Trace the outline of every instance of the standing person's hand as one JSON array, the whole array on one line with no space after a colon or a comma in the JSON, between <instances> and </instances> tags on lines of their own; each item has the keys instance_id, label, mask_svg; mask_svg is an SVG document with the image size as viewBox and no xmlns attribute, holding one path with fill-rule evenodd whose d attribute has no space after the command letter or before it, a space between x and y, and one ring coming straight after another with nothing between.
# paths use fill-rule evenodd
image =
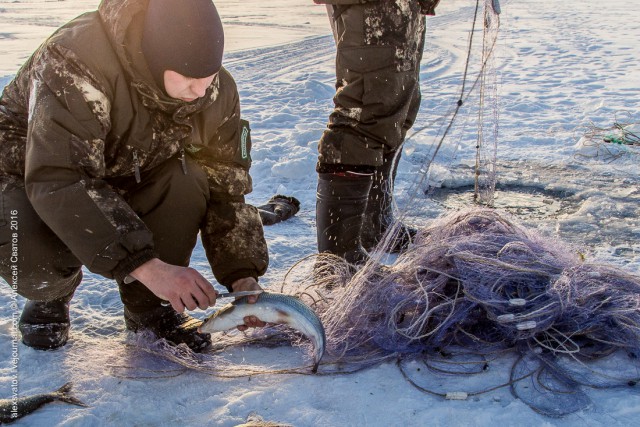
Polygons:
<instances>
[{"instance_id":1,"label":"standing person's hand","mask_svg":"<svg viewBox=\"0 0 640 427\"><path fill-rule=\"evenodd\" d=\"M234 292L258 290L262 289L259 285L257 281L252 277L249 277L236 280L231 286ZM238 330L243 331L251 327L263 327L267 324L255 316L247 316L243 319L245 324L238 326ZM246 297L249 304L253 304L256 303L258 296L256 295L251 295Z\"/></svg>"},{"instance_id":2,"label":"standing person's hand","mask_svg":"<svg viewBox=\"0 0 640 427\"><path fill-rule=\"evenodd\" d=\"M176 312L181 313L186 309L195 310L197 306L202 309L215 305L217 294L214 288L199 272L192 268L177 266L165 263L158 258L154 258L133 271L128 275L142 283L158 297L169 302Z\"/></svg>"}]
</instances>

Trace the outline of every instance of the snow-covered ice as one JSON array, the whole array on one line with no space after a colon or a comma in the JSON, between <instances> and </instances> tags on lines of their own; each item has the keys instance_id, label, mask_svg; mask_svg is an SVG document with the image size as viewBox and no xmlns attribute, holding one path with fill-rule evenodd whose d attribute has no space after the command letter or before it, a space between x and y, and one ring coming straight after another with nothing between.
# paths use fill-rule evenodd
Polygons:
<instances>
[{"instance_id":1,"label":"snow-covered ice","mask_svg":"<svg viewBox=\"0 0 640 427\"><path fill-rule=\"evenodd\" d=\"M609 128L617 121L640 121L640 87L636 68L640 54L640 6L636 0L619 0L605 5L594 0L503 1L500 30L494 61L499 119L497 180L500 187L542 194L548 214L534 215L520 201L496 202L530 226L584 248L587 255L640 274L640 146L614 146L586 136L594 127ZM16 426L206 425L231 426L244 422L250 413L297 426L488 426L623 426L640 425L640 397L635 389L585 390L593 403L589 408L557 420L539 415L503 388L462 401L447 401L412 388L392 362L354 374L327 376L297 375L267 375L227 379L196 371L169 371L160 376L158 361L133 350L125 332L116 283L88 272L71 305L72 329L70 342L61 350L43 353L18 344L18 377L21 396L52 390L72 380L78 397L89 405L85 408L53 403L16 422ZM295 196L303 203L297 217L265 229L271 257L270 270L261 282L267 288L277 285L295 261L315 252L315 175L316 146L332 107L335 50L324 8L308 0L217 0L226 31L227 47L224 63L238 81L244 117L252 123L254 192L247 199L258 205L277 192ZM427 40L421 71L423 103L415 128L431 125L408 140L399 167L396 191L398 206L414 224L423 225L447 210L461 207L438 193L472 187L476 140L473 108L463 109L429 172L434 197L425 194L426 184L419 181L421 168L429 157L458 98L475 3L463 0L442 0L437 16L428 18ZM4 87L38 44L65 21L97 6L97 0L0 0L0 87ZM11 397L13 316L25 302L21 297L13 308L11 289L3 283L0 291L0 397ZM229 348L237 360L265 367L306 362L299 348ZM213 281L201 248L197 247L192 265ZM466 384L480 389L482 380Z\"/></svg>"}]
</instances>

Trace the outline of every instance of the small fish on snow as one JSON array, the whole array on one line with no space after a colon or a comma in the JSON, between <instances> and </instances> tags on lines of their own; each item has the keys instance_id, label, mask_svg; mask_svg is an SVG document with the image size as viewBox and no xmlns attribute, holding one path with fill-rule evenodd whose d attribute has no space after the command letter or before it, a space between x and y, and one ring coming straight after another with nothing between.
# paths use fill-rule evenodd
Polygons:
<instances>
[{"instance_id":1,"label":"small fish on snow","mask_svg":"<svg viewBox=\"0 0 640 427\"><path fill-rule=\"evenodd\" d=\"M70 382L64 385L54 392L40 394L12 399L0 399L0 424L7 424L13 422L22 417L33 412L44 405L51 402L58 401L85 407L86 405L71 394L72 383Z\"/></svg>"},{"instance_id":2,"label":"small fish on snow","mask_svg":"<svg viewBox=\"0 0 640 427\"><path fill-rule=\"evenodd\" d=\"M266 421L259 415L255 413L251 413L247 418L246 422L241 424L236 425L235 427L293 427L291 424L274 421Z\"/></svg>"}]
</instances>

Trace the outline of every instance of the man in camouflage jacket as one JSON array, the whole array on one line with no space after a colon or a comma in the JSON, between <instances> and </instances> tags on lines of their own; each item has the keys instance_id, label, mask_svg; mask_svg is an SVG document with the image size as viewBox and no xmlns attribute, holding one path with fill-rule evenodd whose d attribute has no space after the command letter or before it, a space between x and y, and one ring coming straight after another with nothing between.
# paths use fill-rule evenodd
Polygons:
<instances>
[{"instance_id":1,"label":"man in camouflage jacket","mask_svg":"<svg viewBox=\"0 0 640 427\"><path fill-rule=\"evenodd\" d=\"M250 140L248 123L241 119L239 97L233 78L221 65L224 38L219 17L211 0L103 0L97 11L85 13L62 27L41 45L5 88L0 103L0 275L27 300L19 323L24 343L36 348L54 348L66 344L69 327L68 304L82 277L81 267L118 282L128 330L148 329L175 343L185 343L197 351L210 343L209 335L196 333L198 322L182 311L212 306L217 296L211 284L188 264L199 232L215 278L231 291L260 289L256 279L268 268L268 253L257 209L245 203L244 196L252 190L250 174ZM263 326L257 318L246 318L246 326Z\"/></svg>"},{"instance_id":2,"label":"man in camouflage jacket","mask_svg":"<svg viewBox=\"0 0 640 427\"><path fill-rule=\"evenodd\" d=\"M366 251L376 245L394 221L392 207L393 183L402 145L407 131L413 125L420 106L419 74L425 35L425 15L433 15L439 0L313 0L317 3L326 4L337 47L335 108L329 118L329 123L318 145L319 155L317 169L319 174L316 211L318 252L330 252L356 264L367 261ZM390 249L395 252L406 248L415 233L414 229L401 224L395 242Z\"/></svg>"}]
</instances>

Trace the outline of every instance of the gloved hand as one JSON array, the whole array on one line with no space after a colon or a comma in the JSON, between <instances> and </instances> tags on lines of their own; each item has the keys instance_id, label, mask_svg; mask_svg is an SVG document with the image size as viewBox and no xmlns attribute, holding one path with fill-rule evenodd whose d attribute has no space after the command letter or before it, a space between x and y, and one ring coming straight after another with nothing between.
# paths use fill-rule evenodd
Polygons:
<instances>
[{"instance_id":1,"label":"gloved hand","mask_svg":"<svg viewBox=\"0 0 640 427\"><path fill-rule=\"evenodd\" d=\"M437 6L440 0L418 0L421 8L421 14L425 15L429 15L431 16L435 15L435 9Z\"/></svg>"},{"instance_id":2,"label":"gloved hand","mask_svg":"<svg viewBox=\"0 0 640 427\"><path fill-rule=\"evenodd\" d=\"M299 211L300 203L295 197L280 195L275 195L269 199L269 201L265 204L257 207L262 221L263 225L271 225L288 219L295 215Z\"/></svg>"}]
</instances>

